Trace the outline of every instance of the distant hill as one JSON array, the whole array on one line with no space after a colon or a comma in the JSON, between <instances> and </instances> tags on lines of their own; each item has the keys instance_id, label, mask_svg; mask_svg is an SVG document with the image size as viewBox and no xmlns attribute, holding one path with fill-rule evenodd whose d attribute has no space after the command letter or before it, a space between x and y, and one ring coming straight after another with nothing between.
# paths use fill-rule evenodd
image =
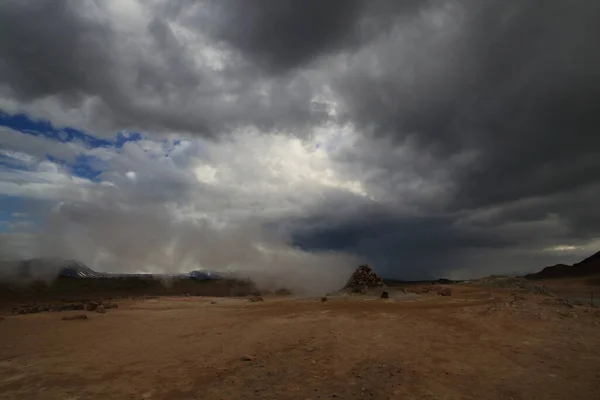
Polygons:
<instances>
[{"instance_id":1,"label":"distant hill","mask_svg":"<svg viewBox=\"0 0 600 400\"><path fill-rule=\"evenodd\" d=\"M39 281L49 281L59 277L83 279L94 278L152 278L171 277L188 278L196 280L214 280L224 278L222 275L212 271L193 271L189 273L177 274L113 274L98 272L93 270L77 260L48 257L41 257L32 259L16 261L0 261L0 281L22 282Z\"/></svg>"},{"instance_id":2,"label":"distant hill","mask_svg":"<svg viewBox=\"0 0 600 400\"><path fill-rule=\"evenodd\" d=\"M94 271L77 260L72 260L49 257L31 259L16 261L5 261L0 263L0 279L14 281L26 281L51 280L57 277L61 276L77 278L98 278L104 276L105 274Z\"/></svg>"},{"instance_id":3,"label":"distant hill","mask_svg":"<svg viewBox=\"0 0 600 400\"><path fill-rule=\"evenodd\" d=\"M571 265L559 264L552 266L548 266L541 271L536 273L525 275L525 279L545 279L562 278L588 276L600 275L600 252L598 252L580 262Z\"/></svg>"}]
</instances>

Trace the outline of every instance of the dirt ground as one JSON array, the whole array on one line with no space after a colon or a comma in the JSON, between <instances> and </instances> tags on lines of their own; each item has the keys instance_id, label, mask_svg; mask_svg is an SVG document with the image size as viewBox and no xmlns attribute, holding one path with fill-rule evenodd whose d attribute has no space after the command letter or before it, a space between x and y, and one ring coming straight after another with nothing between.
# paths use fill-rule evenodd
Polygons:
<instances>
[{"instance_id":1,"label":"dirt ground","mask_svg":"<svg viewBox=\"0 0 600 400\"><path fill-rule=\"evenodd\" d=\"M119 307L104 314L89 312L87 320L62 320L64 316L83 312L55 312L13 316L5 315L0 322L0 399L246 399L595 399L600 398L600 313L598 309L580 306L571 307L541 295L514 296L502 290L455 286L452 296L391 294L391 299L354 296L332 298L323 303L319 298L267 297L261 303L242 298L173 297L119 301Z\"/></svg>"}]
</instances>

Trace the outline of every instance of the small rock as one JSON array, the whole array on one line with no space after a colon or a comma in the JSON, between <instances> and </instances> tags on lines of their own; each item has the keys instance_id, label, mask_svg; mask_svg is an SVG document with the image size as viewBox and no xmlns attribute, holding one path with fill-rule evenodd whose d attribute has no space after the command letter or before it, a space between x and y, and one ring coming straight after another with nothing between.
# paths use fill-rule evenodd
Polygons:
<instances>
[{"instance_id":1,"label":"small rock","mask_svg":"<svg viewBox=\"0 0 600 400\"><path fill-rule=\"evenodd\" d=\"M99 305L96 309L95 311L98 313L106 313L106 309L103 305Z\"/></svg>"},{"instance_id":2,"label":"small rock","mask_svg":"<svg viewBox=\"0 0 600 400\"><path fill-rule=\"evenodd\" d=\"M450 288L442 288L442 289L438 291L438 295L445 296L451 296L452 294L452 289Z\"/></svg>"},{"instance_id":3,"label":"small rock","mask_svg":"<svg viewBox=\"0 0 600 400\"><path fill-rule=\"evenodd\" d=\"M250 298L250 302L260 302L264 301L262 297L258 296L252 296L254 297Z\"/></svg>"},{"instance_id":4,"label":"small rock","mask_svg":"<svg viewBox=\"0 0 600 400\"><path fill-rule=\"evenodd\" d=\"M65 316L61 319L66 321L75 320L86 320L88 319L87 315L83 314L79 314L75 315L71 315Z\"/></svg>"},{"instance_id":5,"label":"small rock","mask_svg":"<svg viewBox=\"0 0 600 400\"><path fill-rule=\"evenodd\" d=\"M211 301L211 304L217 304L217 302L215 301Z\"/></svg>"},{"instance_id":6,"label":"small rock","mask_svg":"<svg viewBox=\"0 0 600 400\"><path fill-rule=\"evenodd\" d=\"M242 361L253 361L253 358L249 356L243 356L239 359Z\"/></svg>"},{"instance_id":7,"label":"small rock","mask_svg":"<svg viewBox=\"0 0 600 400\"><path fill-rule=\"evenodd\" d=\"M99 304L95 302L90 302L85 305L85 310L88 311L94 311L98 308Z\"/></svg>"},{"instance_id":8,"label":"small rock","mask_svg":"<svg viewBox=\"0 0 600 400\"><path fill-rule=\"evenodd\" d=\"M381 295L381 299L382 298L386 299L389 298L389 293L387 291L383 291Z\"/></svg>"},{"instance_id":9,"label":"small rock","mask_svg":"<svg viewBox=\"0 0 600 400\"><path fill-rule=\"evenodd\" d=\"M321 297L321 302L325 302L329 299L325 296Z\"/></svg>"},{"instance_id":10,"label":"small rock","mask_svg":"<svg viewBox=\"0 0 600 400\"><path fill-rule=\"evenodd\" d=\"M561 318L569 318L574 316L575 315L574 312L565 310L557 310L557 312Z\"/></svg>"}]
</instances>

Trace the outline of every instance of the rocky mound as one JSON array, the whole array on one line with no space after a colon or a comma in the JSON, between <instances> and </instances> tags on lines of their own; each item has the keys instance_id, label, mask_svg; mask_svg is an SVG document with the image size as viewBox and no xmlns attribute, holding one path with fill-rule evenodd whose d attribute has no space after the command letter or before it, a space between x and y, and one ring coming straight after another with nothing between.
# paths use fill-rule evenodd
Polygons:
<instances>
[{"instance_id":1,"label":"rocky mound","mask_svg":"<svg viewBox=\"0 0 600 400\"><path fill-rule=\"evenodd\" d=\"M356 270L351 276L345 285L344 289L349 290L356 292L366 293L369 289L380 288L384 288L386 287L382 279L372 268L367 265L360 265Z\"/></svg>"},{"instance_id":2,"label":"rocky mound","mask_svg":"<svg viewBox=\"0 0 600 400\"><path fill-rule=\"evenodd\" d=\"M574 264L571 266L563 264L559 264L547 267L536 273L525 275L525 278L533 280L538 279L566 278L571 277L591 276L600 275L600 251L582 261Z\"/></svg>"}]
</instances>

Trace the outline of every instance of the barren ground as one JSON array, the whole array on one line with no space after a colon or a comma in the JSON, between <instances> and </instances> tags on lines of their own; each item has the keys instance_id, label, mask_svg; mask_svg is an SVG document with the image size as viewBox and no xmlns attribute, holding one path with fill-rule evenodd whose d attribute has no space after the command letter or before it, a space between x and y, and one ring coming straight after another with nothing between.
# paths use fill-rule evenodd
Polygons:
<instances>
[{"instance_id":1,"label":"barren ground","mask_svg":"<svg viewBox=\"0 0 600 400\"><path fill-rule=\"evenodd\" d=\"M244 298L166 297L142 300L121 300L118 308L103 314L89 312L87 320L63 321L62 316L83 312L45 313L4 317L0 323L0 399L331 399L600 399L600 313L594 307L567 307L541 295L530 295L515 301L505 290L455 286L453 296L443 297L432 294L413 297L394 292L389 300L367 297L333 298L326 302L288 297L266 297L264 302L253 303Z\"/></svg>"}]
</instances>

